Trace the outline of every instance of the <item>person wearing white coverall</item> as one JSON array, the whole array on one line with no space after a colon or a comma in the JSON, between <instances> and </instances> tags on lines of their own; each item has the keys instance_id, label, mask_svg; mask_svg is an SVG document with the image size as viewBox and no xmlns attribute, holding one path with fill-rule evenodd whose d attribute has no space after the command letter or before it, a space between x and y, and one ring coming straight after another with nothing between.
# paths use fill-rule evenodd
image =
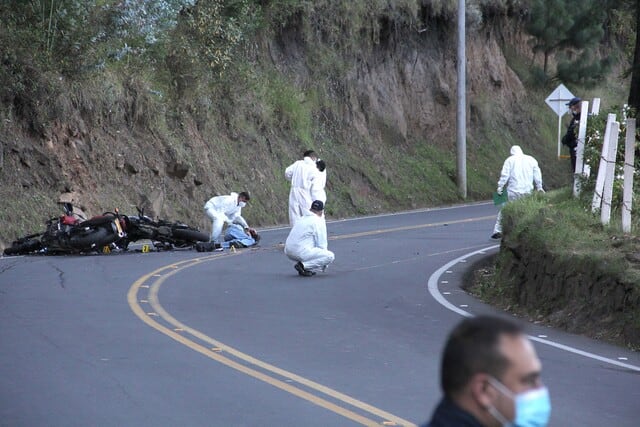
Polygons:
<instances>
[{"instance_id":1,"label":"person wearing white coverall","mask_svg":"<svg viewBox=\"0 0 640 427\"><path fill-rule=\"evenodd\" d=\"M311 190L311 196L312 200L321 200L326 207L327 196L325 189L327 177L326 172L326 163L322 160L316 160L317 174L312 183Z\"/></svg>"},{"instance_id":2,"label":"person wearing white coverall","mask_svg":"<svg viewBox=\"0 0 640 427\"><path fill-rule=\"evenodd\" d=\"M317 200L311 204L311 209L306 211L304 216L297 220L290 232L286 240L284 250L285 255L290 259L297 262L294 267L300 276L311 276L315 274L319 271L325 271L328 265L334 261L335 257L334 253L328 250L326 224L322 215L324 207L324 205L321 201Z\"/></svg>"},{"instance_id":3,"label":"person wearing white coverall","mask_svg":"<svg viewBox=\"0 0 640 427\"><path fill-rule=\"evenodd\" d=\"M529 155L525 155L519 145L513 145L510 151L511 156L506 159L503 165L497 188L498 194L502 194L505 183L507 187L507 200L512 201L524 197L532 192L535 184L535 188L539 191L544 192L541 171L535 158ZM498 214L497 218L491 238L498 239L502 237L501 210Z\"/></svg>"},{"instance_id":4,"label":"person wearing white coverall","mask_svg":"<svg viewBox=\"0 0 640 427\"><path fill-rule=\"evenodd\" d=\"M216 196L207 201L204 207L205 214L212 220L212 228L210 241L220 244L222 243L221 236L222 231L225 224L239 224L245 230L250 230L247 222L241 215L241 210L251 198L247 192L236 193L232 192L228 195Z\"/></svg>"},{"instance_id":5,"label":"person wearing white coverall","mask_svg":"<svg viewBox=\"0 0 640 427\"><path fill-rule=\"evenodd\" d=\"M289 217L290 225L293 226L298 219L302 217L309 208L313 200L311 197L311 189L313 182L317 175L318 171L316 165L317 156L313 150L307 150L303 155L303 160L298 160L286 168L285 173L285 178L291 182L289 198Z\"/></svg>"}]
</instances>

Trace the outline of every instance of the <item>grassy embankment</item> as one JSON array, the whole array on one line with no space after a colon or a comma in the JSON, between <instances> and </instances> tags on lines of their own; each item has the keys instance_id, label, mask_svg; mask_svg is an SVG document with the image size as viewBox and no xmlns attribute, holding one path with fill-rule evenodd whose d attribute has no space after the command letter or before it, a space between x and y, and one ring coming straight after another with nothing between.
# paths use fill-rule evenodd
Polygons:
<instances>
[{"instance_id":1,"label":"grassy embankment","mask_svg":"<svg viewBox=\"0 0 640 427\"><path fill-rule=\"evenodd\" d=\"M632 233L624 235L621 231L620 210L615 208L609 226L602 225L599 213L591 213L589 195L579 199L573 197L571 189L566 188L543 195L539 194L507 205L504 209L504 238L495 264L477 271L475 284L469 289L478 297L492 304L532 320L564 328L570 331L609 341L635 349L640 349L640 240L637 236L640 220L636 212L633 218Z\"/></svg>"}]
</instances>

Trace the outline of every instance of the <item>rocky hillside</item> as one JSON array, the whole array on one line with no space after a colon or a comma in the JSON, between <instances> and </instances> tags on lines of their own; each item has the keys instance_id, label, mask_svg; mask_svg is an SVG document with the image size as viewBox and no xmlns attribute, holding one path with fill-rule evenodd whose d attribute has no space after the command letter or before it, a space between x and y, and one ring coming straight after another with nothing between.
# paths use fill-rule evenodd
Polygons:
<instances>
[{"instance_id":1,"label":"rocky hillside","mask_svg":"<svg viewBox=\"0 0 640 427\"><path fill-rule=\"evenodd\" d=\"M317 30L319 15L294 13L282 25L257 32L237 57L233 66L216 82L206 81L169 52L153 70L140 65L96 70L76 78L38 68L27 51L2 57L2 77L11 81L0 97L0 179L1 217L8 226L0 230L0 242L7 243L19 235L37 231L45 219L58 214L57 201L69 198L90 216L117 207L124 213L135 212L135 206L144 206L150 215L182 220L208 230L201 206L210 196L248 189L253 197L245 215L253 225L264 226L286 223L288 185L282 171L307 148L314 148L328 164L328 216L334 218L462 202L455 183L456 29L453 12L424 6L408 19L398 15L379 16L372 27L351 28L358 35L348 46ZM476 17L469 17L467 46L468 98L468 195L473 200L489 198L510 144L517 143L540 160L547 188L567 184L566 164L555 159L555 119L542 103L543 95L528 91L514 69L525 69L532 59L516 15L507 10L478 9ZM0 42L9 36L0 28Z\"/></svg>"}]
</instances>

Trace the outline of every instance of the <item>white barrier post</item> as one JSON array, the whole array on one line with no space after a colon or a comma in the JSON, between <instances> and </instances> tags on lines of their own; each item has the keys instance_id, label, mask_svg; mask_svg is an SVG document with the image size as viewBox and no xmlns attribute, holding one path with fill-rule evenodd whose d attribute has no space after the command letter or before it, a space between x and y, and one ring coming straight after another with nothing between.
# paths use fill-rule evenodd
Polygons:
<instances>
[{"instance_id":1,"label":"white barrier post","mask_svg":"<svg viewBox=\"0 0 640 427\"><path fill-rule=\"evenodd\" d=\"M611 128L611 124L616 120L616 114L608 114L608 116L603 139L602 152L599 164L598 171L592 204L592 212L596 212L601 206L606 170L606 160L608 151Z\"/></svg>"},{"instance_id":2,"label":"white barrier post","mask_svg":"<svg viewBox=\"0 0 640 427\"><path fill-rule=\"evenodd\" d=\"M588 114L589 102L587 101L582 101L581 110L581 115L578 136L578 144L576 150L576 161L573 192L574 197L577 197L580 193L580 182L584 175L584 149Z\"/></svg>"},{"instance_id":3,"label":"white barrier post","mask_svg":"<svg viewBox=\"0 0 640 427\"><path fill-rule=\"evenodd\" d=\"M623 201L622 212L622 231L625 233L631 233L631 220L632 202L633 186L635 146L636 120L635 118L628 118L626 128L625 152L624 175Z\"/></svg>"},{"instance_id":4,"label":"white barrier post","mask_svg":"<svg viewBox=\"0 0 640 427\"><path fill-rule=\"evenodd\" d=\"M592 106L591 115L595 115L595 116L599 115L600 107L600 98L594 98L592 104Z\"/></svg>"},{"instance_id":5,"label":"white barrier post","mask_svg":"<svg viewBox=\"0 0 640 427\"><path fill-rule=\"evenodd\" d=\"M612 122L609 143L609 148L606 160L606 173L604 185L602 206L601 211L601 223L604 225L608 225L610 221L612 196L613 192L613 187L615 176L615 168L619 131L620 126L618 122Z\"/></svg>"}]
</instances>

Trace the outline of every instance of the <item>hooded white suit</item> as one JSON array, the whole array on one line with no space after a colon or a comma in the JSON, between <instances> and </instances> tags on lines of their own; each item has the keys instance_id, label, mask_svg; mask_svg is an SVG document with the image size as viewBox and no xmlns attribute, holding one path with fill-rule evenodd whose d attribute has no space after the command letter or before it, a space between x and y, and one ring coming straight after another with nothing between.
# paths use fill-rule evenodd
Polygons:
<instances>
[{"instance_id":1,"label":"hooded white suit","mask_svg":"<svg viewBox=\"0 0 640 427\"><path fill-rule=\"evenodd\" d=\"M537 161L534 157L524 154L520 146L514 144L510 151L511 156L505 160L498 183L497 192L501 194L506 183L507 191L508 201L516 200L529 194L533 191L534 185L538 191L543 191L542 175ZM501 216L501 212L499 212L494 229L494 233L502 233Z\"/></svg>"},{"instance_id":2,"label":"hooded white suit","mask_svg":"<svg viewBox=\"0 0 640 427\"><path fill-rule=\"evenodd\" d=\"M313 182L317 175L318 171L315 163L313 159L309 157L304 157L304 159L295 162L285 169L285 178L291 182L291 186L289 198L289 218L291 227L295 224L296 220L303 216L305 212L309 210L313 201L311 197L311 189Z\"/></svg>"},{"instance_id":3,"label":"hooded white suit","mask_svg":"<svg viewBox=\"0 0 640 427\"><path fill-rule=\"evenodd\" d=\"M316 175L313 181L311 188L311 201L317 200L321 200L326 206L326 201L327 197L325 189L327 177L326 174L326 169L322 171L317 170Z\"/></svg>"}]
</instances>

